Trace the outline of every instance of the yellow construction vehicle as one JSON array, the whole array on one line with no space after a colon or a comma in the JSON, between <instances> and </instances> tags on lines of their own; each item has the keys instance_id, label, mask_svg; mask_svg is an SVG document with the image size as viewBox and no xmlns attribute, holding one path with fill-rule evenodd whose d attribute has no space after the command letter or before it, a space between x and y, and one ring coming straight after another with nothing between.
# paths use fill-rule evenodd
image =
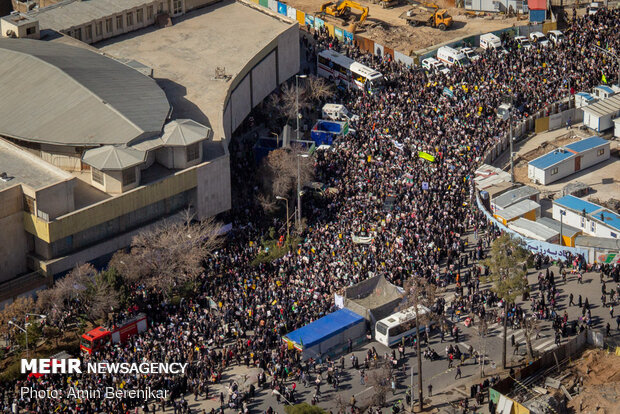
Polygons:
<instances>
[{"instance_id":1,"label":"yellow construction vehicle","mask_svg":"<svg viewBox=\"0 0 620 414\"><path fill-rule=\"evenodd\" d=\"M346 20L349 18L351 9L353 8L361 11L362 13L359 20L356 24L360 24L364 22L368 15L369 9L356 2L349 0L344 0L339 2L330 2L324 3L321 7L321 13Z\"/></svg>"},{"instance_id":2,"label":"yellow construction vehicle","mask_svg":"<svg viewBox=\"0 0 620 414\"><path fill-rule=\"evenodd\" d=\"M426 25L434 28L438 28L443 31L452 26L453 22L453 18L448 13L447 9L433 9L429 10L419 9L413 9L401 14L400 17L404 19L412 26L421 26Z\"/></svg>"}]
</instances>

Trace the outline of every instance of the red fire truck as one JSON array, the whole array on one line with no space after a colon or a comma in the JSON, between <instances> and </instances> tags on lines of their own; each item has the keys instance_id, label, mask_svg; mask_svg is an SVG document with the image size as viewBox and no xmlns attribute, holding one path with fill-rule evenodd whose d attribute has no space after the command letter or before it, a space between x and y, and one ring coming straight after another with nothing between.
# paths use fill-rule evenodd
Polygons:
<instances>
[{"instance_id":1,"label":"red fire truck","mask_svg":"<svg viewBox=\"0 0 620 414\"><path fill-rule=\"evenodd\" d=\"M140 333L146 330L148 325L146 315L141 313L131 318L126 320L118 326L114 326L109 330L100 326L82 335L80 346L81 351L91 354L105 346L111 342L116 343L122 343L135 334Z\"/></svg>"}]
</instances>

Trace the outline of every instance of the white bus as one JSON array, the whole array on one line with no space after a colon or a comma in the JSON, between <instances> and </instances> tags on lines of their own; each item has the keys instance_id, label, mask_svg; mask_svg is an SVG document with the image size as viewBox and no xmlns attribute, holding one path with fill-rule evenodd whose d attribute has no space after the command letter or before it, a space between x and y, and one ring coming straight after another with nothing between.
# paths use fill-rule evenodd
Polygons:
<instances>
[{"instance_id":1,"label":"white bus","mask_svg":"<svg viewBox=\"0 0 620 414\"><path fill-rule=\"evenodd\" d=\"M317 57L317 72L319 76L325 77L337 84L341 84L347 88L353 87L370 92L380 89L383 85L383 75L379 72L372 69L332 50L322 50Z\"/></svg>"},{"instance_id":2,"label":"white bus","mask_svg":"<svg viewBox=\"0 0 620 414\"><path fill-rule=\"evenodd\" d=\"M404 336L406 338L416 333L416 315L413 306L403 311L396 313L376 322L375 331L375 338L377 342L389 347L399 343ZM431 312L428 308L418 304L418 316ZM426 328L423 326L418 327L422 331Z\"/></svg>"}]
</instances>

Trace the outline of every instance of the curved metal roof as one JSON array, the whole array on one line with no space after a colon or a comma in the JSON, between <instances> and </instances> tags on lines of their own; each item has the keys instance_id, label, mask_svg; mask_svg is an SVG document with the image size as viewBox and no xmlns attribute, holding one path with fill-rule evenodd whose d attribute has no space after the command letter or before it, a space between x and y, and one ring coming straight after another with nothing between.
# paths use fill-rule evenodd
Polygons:
<instances>
[{"instance_id":1,"label":"curved metal roof","mask_svg":"<svg viewBox=\"0 0 620 414\"><path fill-rule=\"evenodd\" d=\"M116 145L125 144L133 140L161 134L170 106L164 93L154 80L119 62L89 50L58 43L26 39L0 39L0 97L0 135L28 141L61 145L81 146Z\"/></svg>"}]
</instances>

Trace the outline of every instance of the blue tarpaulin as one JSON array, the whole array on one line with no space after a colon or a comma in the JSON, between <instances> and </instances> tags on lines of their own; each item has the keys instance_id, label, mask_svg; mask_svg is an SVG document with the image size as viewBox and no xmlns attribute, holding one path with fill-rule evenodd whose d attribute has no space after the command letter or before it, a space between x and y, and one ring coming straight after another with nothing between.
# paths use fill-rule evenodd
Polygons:
<instances>
[{"instance_id":1,"label":"blue tarpaulin","mask_svg":"<svg viewBox=\"0 0 620 414\"><path fill-rule=\"evenodd\" d=\"M327 315L313 322L286 335L285 338L292 342L305 348L309 348L338 334L357 324L366 322L363 317L346 308L344 308Z\"/></svg>"}]
</instances>

